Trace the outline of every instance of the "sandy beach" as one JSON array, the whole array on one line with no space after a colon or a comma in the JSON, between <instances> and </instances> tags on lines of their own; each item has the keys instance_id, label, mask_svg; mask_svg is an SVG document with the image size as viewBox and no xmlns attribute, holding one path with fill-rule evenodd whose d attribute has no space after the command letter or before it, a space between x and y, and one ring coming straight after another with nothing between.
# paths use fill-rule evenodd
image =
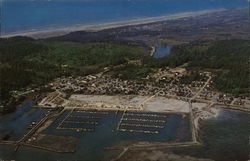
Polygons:
<instances>
[{"instance_id":1,"label":"sandy beach","mask_svg":"<svg viewBox=\"0 0 250 161\"><path fill-rule=\"evenodd\" d=\"M220 9L210 10L205 10L193 12L189 12L179 13L165 16L146 18L139 18L132 20L126 21L122 21L107 23L88 25L77 25L69 27L55 27L44 29L28 31L17 33L6 34L2 33L1 38L7 38L15 36L26 36L38 39L41 38L47 38L51 37L64 35L75 31L86 31L93 32L102 30L126 26L136 25L152 23L162 21L173 20L183 18L193 17L212 13L219 12L227 10L223 8Z\"/></svg>"}]
</instances>

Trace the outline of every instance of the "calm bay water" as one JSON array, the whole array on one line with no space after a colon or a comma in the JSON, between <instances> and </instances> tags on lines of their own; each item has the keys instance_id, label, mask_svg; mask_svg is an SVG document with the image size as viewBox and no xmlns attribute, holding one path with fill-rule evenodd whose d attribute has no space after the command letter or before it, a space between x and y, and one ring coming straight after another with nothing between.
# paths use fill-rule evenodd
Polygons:
<instances>
[{"instance_id":1,"label":"calm bay water","mask_svg":"<svg viewBox=\"0 0 250 161\"><path fill-rule=\"evenodd\" d=\"M35 161L54 160L99 160L110 160L110 156L117 156L119 153L119 151L114 151L106 150L103 148L126 142L135 141L178 141L176 142L191 141L191 134L189 126L189 116L183 117L179 114L160 114L166 116L166 118L152 118L158 120L158 119L167 121L164 123L159 123L165 128L159 129L159 134L134 133L117 131L116 128L119 121L123 113L120 111L117 115L115 111L109 111L107 115L103 116L99 114L94 114L88 115L102 118L94 128L94 132L79 132L72 130L64 130L56 129L61 122L68 115L70 111L66 111L58 118L44 131L42 133L55 135L72 136L79 138L79 141L76 146L76 152L63 154L64 153L55 153L38 149L23 147L19 148L18 152L14 152L14 148L9 146L4 145L0 145L0 159L5 159L9 160L14 159L20 161L37 160ZM11 119L3 123L8 124L12 124L16 122ZM31 107L31 105L27 104L24 109L22 114L26 115L25 109ZM81 117L74 121L83 121ZM144 117L132 116L125 116L128 117L135 117L142 118ZM147 130L154 130L154 128L146 129ZM27 127L22 126L23 130ZM92 119L84 121L93 121ZM126 123L135 123L135 121L131 122ZM83 117L86 114L82 114ZM137 113L131 113L134 114L139 114Z\"/></svg>"},{"instance_id":2,"label":"calm bay water","mask_svg":"<svg viewBox=\"0 0 250 161\"><path fill-rule=\"evenodd\" d=\"M175 153L188 155L196 157L205 158L209 158L216 161L248 161L250 156L249 155L250 147L249 143L250 129L249 127L250 123L250 114L245 112L238 111L232 110L221 110L218 117L203 121L203 127L201 131L201 138L204 145L200 147L175 149Z\"/></svg>"},{"instance_id":3,"label":"calm bay water","mask_svg":"<svg viewBox=\"0 0 250 161\"><path fill-rule=\"evenodd\" d=\"M37 160L89 160L110 160L110 156L117 156L120 151L114 151L104 150L105 147L116 145L123 142L135 140L148 141L169 141L173 140L186 141L190 140L191 135L190 133L188 117L183 118L180 114L166 114L167 118L165 118L167 122L166 127L158 134L139 134L116 131L117 123L122 115L121 111L117 116L114 111L110 111L108 115L102 118L101 122L96 126L94 132L78 132L70 130L61 130L55 129L58 125L65 117L69 111L67 111L60 117L47 129L42 133L50 134L72 136L79 138L80 140L77 144L77 149L75 153L68 153L64 154L51 152L33 148L23 147L19 148L18 152L14 152L14 147L5 145L0 145L0 159L10 160L13 159L22 161ZM202 158L210 158L219 161L244 161L248 159L249 150L250 148L248 143L250 131L249 127L250 119L250 115L246 113L232 110L221 110L221 111L218 117L203 121L203 125L201 131L201 138L204 146L199 147L194 147L182 148L173 150L175 153L189 155ZM35 109L31 108L33 102L29 102L14 113L1 118L0 122L1 132L8 130L8 128L13 131L11 140L16 140L22 136L26 130L26 127L33 121L39 120L45 111L39 111L42 109Z\"/></svg>"},{"instance_id":4,"label":"calm bay water","mask_svg":"<svg viewBox=\"0 0 250 161\"><path fill-rule=\"evenodd\" d=\"M22 138L28 131L29 130L28 127L33 122L39 122L45 115L47 111L46 109L34 108L32 108L33 102L31 101L27 101L23 106L19 108L13 113L7 115L0 118L0 134L1 140L7 136L9 137L5 138L9 141L16 141Z\"/></svg>"},{"instance_id":5,"label":"calm bay water","mask_svg":"<svg viewBox=\"0 0 250 161\"><path fill-rule=\"evenodd\" d=\"M44 29L54 27L67 27L79 25L88 25L97 24L127 20L131 20L140 18L144 18L167 15L191 11L198 11L203 10L224 8L247 7L247 0L3 0L2 13L2 20L3 18L2 29L3 33L7 34L28 31Z\"/></svg>"}]
</instances>

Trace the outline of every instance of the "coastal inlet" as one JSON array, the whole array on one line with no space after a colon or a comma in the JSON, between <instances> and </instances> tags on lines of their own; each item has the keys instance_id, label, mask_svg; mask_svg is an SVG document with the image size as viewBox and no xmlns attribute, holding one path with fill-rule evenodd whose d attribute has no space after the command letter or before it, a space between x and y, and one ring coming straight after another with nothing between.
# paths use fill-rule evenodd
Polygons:
<instances>
[{"instance_id":1,"label":"coastal inlet","mask_svg":"<svg viewBox=\"0 0 250 161\"><path fill-rule=\"evenodd\" d=\"M162 58L167 56L171 54L171 51L173 47L174 46L162 43L157 44L154 48L153 46L152 53L153 58Z\"/></svg>"}]
</instances>

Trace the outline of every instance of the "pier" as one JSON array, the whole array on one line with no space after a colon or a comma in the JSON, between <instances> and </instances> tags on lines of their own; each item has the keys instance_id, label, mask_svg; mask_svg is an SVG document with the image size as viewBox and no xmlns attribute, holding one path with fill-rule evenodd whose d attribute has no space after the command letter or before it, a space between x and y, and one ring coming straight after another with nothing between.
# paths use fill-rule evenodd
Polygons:
<instances>
[{"instance_id":1,"label":"pier","mask_svg":"<svg viewBox=\"0 0 250 161\"><path fill-rule=\"evenodd\" d=\"M121 123L120 127L121 126L125 126L138 127L152 128L164 128L164 126L154 125L140 124L133 124L125 123Z\"/></svg>"},{"instance_id":2,"label":"pier","mask_svg":"<svg viewBox=\"0 0 250 161\"><path fill-rule=\"evenodd\" d=\"M94 130L95 129L84 128L80 128L76 127L78 128L66 127L57 127L57 129L64 130L71 130L80 131L89 132L93 132Z\"/></svg>"},{"instance_id":3,"label":"pier","mask_svg":"<svg viewBox=\"0 0 250 161\"><path fill-rule=\"evenodd\" d=\"M50 118L57 114L57 111L53 111L55 112L52 112L47 115L38 122L30 131L23 136L20 140L15 143L15 151L18 151L19 147L20 147L20 145L24 144L27 139L28 141L28 138L30 138L42 125Z\"/></svg>"},{"instance_id":4,"label":"pier","mask_svg":"<svg viewBox=\"0 0 250 161\"><path fill-rule=\"evenodd\" d=\"M126 132L136 133L140 133L153 134L158 134L159 132L160 131L156 131L142 130L133 130L129 129L119 128L118 132L119 131Z\"/></svg>"},{"instance_id":5,"label":"pier","mask_svg":"<svg viewBox=\"0 0 250 161\"><path fill-rule=\"evenodd\" d=\"M158 118L156 117L161 118L167 118L167 116L163 115L156 114L152 114L138 113L126 113L125 116L143 116L150 117L154 117Z\"/></svg>"},{"instance_id":6,"label":"pier","mask_svg":"<svg viewBox=\"0 0 250 161\"><path fill-rule=\"evenodd\" d=\"M96 125L99 123L96 121L80 121L82 122L76 121L64 121L65 124L69 123L78 124L87 124Z\"/></svg>"},{"instance_id":7,"label":"pier","mask_svg":"<svg viewBox=\"0 0 250 161\"><path fill-rule=\"evenodd\" d=\"M146 119L132 118L125 118L122 120L127 121L134 121L147 122L161 123L165 123L167 121L163 120L152 120Z\"/></svg>"}]
</instances>

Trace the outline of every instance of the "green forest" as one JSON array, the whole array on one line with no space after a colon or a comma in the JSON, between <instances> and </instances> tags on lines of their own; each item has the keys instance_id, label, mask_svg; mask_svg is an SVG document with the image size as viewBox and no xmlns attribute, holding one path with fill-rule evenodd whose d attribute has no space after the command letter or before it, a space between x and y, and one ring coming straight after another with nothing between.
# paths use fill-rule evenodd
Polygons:
<instances>
[{"instance_id":1,"label":"green forest","mask_svg":"<svg viewBox=\"0 0 250 161\"><path fill-rule=\"evenodd\" d=\"M171 55L167 57L160 59L147 60L147 64L152 67L165 67L163 66L175 67L180 66L186 63L189 70L205 70L213 72L216 76L214 80L214 87L220 91L237 95L249 95L250 88L249 87L249 82L250 68L249 64L250 54L250 40L220 40L222 41L208 42L201 42L192 44L188 44L175 47L172 51Z\"/></svg>"},{"instance_id":2,"label":"green forest","mask_svg":"<svg viewBox=\"0 0 250 161\"><path fill-rule=\"evenodd\" d=\"M249 73L250 41L244 40L230 40L207 42L198 42L175 46L169 56L163 58L157 59L150 57L146 48L135 45L130 45L124 44L103 42L97 43L58 42L52 41L41 41L24 38L18 39L0 39L0 81L1 85L0 96L1 102L8 102L11 97L11 91L24 89L28 87L36 87L42 85L55 78L60 76L85 75L102 71L104 67L124 64L128 65L113 69L114 76L124 79L139 79L146 76L156 68L167 67L176 67L185 64L188 70L194 73L189 77L185 77L182 83L187 83L200 78L194 71L204 70L211 71L216 75L214 79L214 88L220 91L237 95L249 95ZM142 60L143 65L138 65L126 63L132 60Z\"/></svg>"},{"instance_id":3,"label":"green forest","mask_svg":"<svg viewBox=\"0 0 250 161\"><path fill-rule=\"evenodd\" d=\"M54 78L64 75L66 76L71 75L84 75L101 71L104 67L108 66L121 64L131 60L136 60L145 56L147 52L146 49L136 45L131 45L111 43L84 43L66 42L38 41L23 39L2 39L0 45L0 75L1 89L0 95L1 101L7 101L11 96L9 91L18 90L31 86L38 86L46 83Z\"/></svg>"}]
</instances>

